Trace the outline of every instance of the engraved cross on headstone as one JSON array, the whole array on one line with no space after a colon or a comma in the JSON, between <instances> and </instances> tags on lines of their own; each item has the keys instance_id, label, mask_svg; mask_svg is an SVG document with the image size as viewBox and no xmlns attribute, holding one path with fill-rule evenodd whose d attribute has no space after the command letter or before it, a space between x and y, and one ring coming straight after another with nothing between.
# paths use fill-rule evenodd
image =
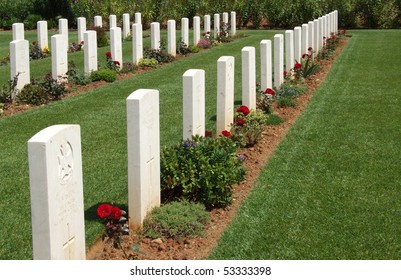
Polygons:
<instances>
[{"instance_id":1,"label":"engraved cross on headstone","mask_svg":"<svg viewBox=\"0 0 401 280\"><path fill-rule=\"evenodd\" d=\"M74 237L70 237L70 225L71 224L67 223L67 228L68 236L67 240L63 245L64 255L66 260L71 259L72 259L74 249L75 235Z\"/></svg>"}]
</instances>

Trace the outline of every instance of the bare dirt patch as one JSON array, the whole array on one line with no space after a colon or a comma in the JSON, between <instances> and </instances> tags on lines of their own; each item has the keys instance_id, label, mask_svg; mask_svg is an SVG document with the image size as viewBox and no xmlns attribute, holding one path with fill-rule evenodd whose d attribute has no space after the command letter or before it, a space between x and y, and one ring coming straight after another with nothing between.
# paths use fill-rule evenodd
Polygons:
<instances>
[{"instance_id":1,"label":"bare dirt patch","mask_svg":"<svg viewBox=\"0 0 401 280\"><path fill-rule=\"evenodd\" d=\"M203 237L190 238L184 240L162 239L153 240L148 238L143 238L138 232L131 232L131 235L123 236L121 244L124 250L117 249L99 240L94 244L87 254L87 259L96 260L109 260L133 258L145 260L199 260L206 259L212 250L217 244L218 240L233 218L235 216L240 205L249 194L257 179L261 170L270 158L278 145L299 116L306 107L315 92L324 80L334 61L345 46L347 39L342 39L338 48L334 56L328 60L323 60L319 62L321 70L310 79L305 81L308 88L307 92L296 99L297 106L286 108L274 108L275 113L286 120L282 124L274 126L267 126L263 134L263 139L254 147L240 151L248 158L244 163L247 172L246 179L238 185L234 186L233 193L234 200L231 206L224 209L216 209L210 212L210 221L206 227L205 234ZM131 248L136 245L142 253L136 253Z\"/></svg>"}]
</instances>

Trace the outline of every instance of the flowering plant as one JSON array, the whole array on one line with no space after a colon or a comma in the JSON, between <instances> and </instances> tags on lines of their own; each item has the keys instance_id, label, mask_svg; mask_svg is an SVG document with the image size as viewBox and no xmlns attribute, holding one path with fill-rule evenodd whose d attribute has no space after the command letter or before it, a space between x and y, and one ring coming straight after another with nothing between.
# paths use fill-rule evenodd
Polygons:
<instances>
[{"instance_id":1,"label":"flowering plant","mask_svg":"<svg viewBox=\"0 0 401 280\"><path fill-rule=\"evenodd\" d=\"M120 241L121 236L129 233L129 229L127 219L128 218L124 217L127 213L116 206L109 204L105 203L100 205L97 209L97 215L104 223L105 227L105 231L102 236L103 240L107 239L106 242L112 242L114 247L121 248L121 239Z\"/></svg>"},{"instance_id":2,"label":"flowering plant","mask_svg":"<svg viewBox=\"0 0 401 280\"><path fill-rule=\"evenodd\" d=\"M110 52L106 52L106 64L107 68L113 70L117 72L120 70L120 62L118 61L114 61L112 58L112 53Z\"/></svg>"},{"instance_id":3,"label":"flowering plant","mask_svg":"<svg viewBox=\"0 0 401 280\"><path fill-rule=\"evenodd\" d=\"M41 48L37 42L35 41L33 41L30 46L29 55L31 60L36 60L44 58L48 55L47 54L43 52Z\"/></svg>"},{"instance_id":4,"label":"flowering plant","mask_svg":"<svg viewBox=\"0 0 401 280\"><path fill-rule=\"evenodd\" d=\"M275 101L276 93L274 89L268 88L264 90L262 90L260 84L256 83L256 90L259 94L259 98L257 100L257 108L261 110L265 113L268 114L272 114L273 112L273 106L272 106L274 99Z\"/></svg>"},{"instance_id":5,"label":"flowering plant","mask_svg":"<svg viewBox=\"0 0 401 280\"><path fill-rule=\"evenodd\" d=\"M267 123L267 115L260 110L250 110L247 106L241 105L236 111L234 115L234 122L231 126L230 134L230 138L240 147L251 147L255 145L262 137L262 133Z\"/></svg>"},{"instance_id":6,"label":"flowering plant","mask_svg":"<svg viewBox=\"0 0 401 280\"><path fill-rule=\"evenodd\" d=\"M210 32L205 32L202 34L203 38L197 44L197 46L204 49L212 47L212 43L211 34Z\"/></svg>"}]
</instances>

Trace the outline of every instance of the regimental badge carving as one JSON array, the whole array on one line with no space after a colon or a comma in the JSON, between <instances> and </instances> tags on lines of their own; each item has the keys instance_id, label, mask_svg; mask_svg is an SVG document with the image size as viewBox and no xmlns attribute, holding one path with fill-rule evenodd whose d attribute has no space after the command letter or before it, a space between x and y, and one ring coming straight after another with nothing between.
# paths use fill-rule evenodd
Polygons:
<instances>
[{"instance_id":1,"label":"regimental badge carving","mask_svg":"<svg viewBox=\"0 0 401 280\"><path fill-rule=\"evenodd\" d=\"M73 151L70 143L68 142L64 142L60 147L58 156L59 172L59 177L61 184L66 184L68 181L72 176L74 166L73 165Z\"/></svg>"}]
</instances>

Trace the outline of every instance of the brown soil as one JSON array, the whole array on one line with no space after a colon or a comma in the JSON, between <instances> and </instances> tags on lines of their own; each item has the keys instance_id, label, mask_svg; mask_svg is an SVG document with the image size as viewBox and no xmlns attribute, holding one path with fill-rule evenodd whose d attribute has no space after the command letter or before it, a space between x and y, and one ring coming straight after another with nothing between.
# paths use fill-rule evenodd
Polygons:
<instances>
[{"instance_id":1,"label":"brown soil","mask_svg":"<svg viewBox=\"0 0 401 280\"><path fill-rule=\"evenodd\" d=\"M298 97L296 101L297 105L296 108L274 108L275 113L286 120L282 124L275 126L267 126L263 134L263 138L256 146L240 151L248 158L244 162L247 172L246 179L238 185L234 186L233 193L234 200L231 206L224 209L216 209L210 212L210 221L206 226L204 237L189 238L184 240L162 239L156 239L142 238L138 232L131 232L130 235L124 236L121 243L123 250L114 248L110 245L106 244L99 240L94 244L87 254L87 259L96 260L121 260L125 259L158 260L199 260L206 259L216 245L220 237L235 215L240 205L245 199L250 192L256 181L262 168L273 154L277 146L282 140L290 128L305 108L316 90L320 86L335 60L346 44L347 40L341 40L339 45L333 58L329 60L320 61L321 71L310 79L304 82L308 87L307 93ZM140 253L132 251L132 246L138 246Z\"/></svg>"}]
</instances>

